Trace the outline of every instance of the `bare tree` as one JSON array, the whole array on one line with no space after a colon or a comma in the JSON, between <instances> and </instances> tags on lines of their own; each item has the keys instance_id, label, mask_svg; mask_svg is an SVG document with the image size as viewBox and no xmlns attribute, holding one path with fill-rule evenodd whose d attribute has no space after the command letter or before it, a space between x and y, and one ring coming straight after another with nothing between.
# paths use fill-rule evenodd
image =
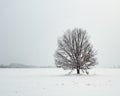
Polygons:
<instances>
[{"instance_id":1,"label":"bare tree","mask_svg":"<svg viewBox=\"0 0 120 96\"><path fill-rule=\"evenodd\" d=\"M83 30L78 28L76 28L72 30L67 30L67 31L63 36L63 37L58 39L58 47L55 53L55 63L58 68L68 69L72 70L76 69L78 75L79 73L80 75L80 70L85 73L88 74L87 68L88 69L89 69L93 66L97 64L95 56L96 55L96 51L92 49L94 48L93 47L89 41L88 35L87 35L86 31Z\"/></svg>"}]
</instances>

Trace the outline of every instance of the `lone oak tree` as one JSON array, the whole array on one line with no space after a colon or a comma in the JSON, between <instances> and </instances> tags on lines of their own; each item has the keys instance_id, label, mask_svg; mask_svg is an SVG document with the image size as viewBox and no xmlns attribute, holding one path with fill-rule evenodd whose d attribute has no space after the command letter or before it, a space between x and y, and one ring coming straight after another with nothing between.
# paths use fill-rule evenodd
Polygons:
<instances>
[{"instance_id":1,"label":"lone oak tree","mask_svg":"<svg viewBox=\"0 0 120 96\"><path fill-rule=\"evenodd\" d=\"M58 41L58 47L55 53L55 63L58 68L68 69L72 70L76 69L78 75L79 73L80 75L80 70L85 73L88 74L87 68L88 69L89 69L93 66L97 64L95 56L96 55L96 51L92 49L94 48L93 47L89 41L89 39L86 31L83 30L78 28L76 28L72 30L67 30L67 32L62 36L64 37L59 38Z\"/></svg>"}]
</instances>

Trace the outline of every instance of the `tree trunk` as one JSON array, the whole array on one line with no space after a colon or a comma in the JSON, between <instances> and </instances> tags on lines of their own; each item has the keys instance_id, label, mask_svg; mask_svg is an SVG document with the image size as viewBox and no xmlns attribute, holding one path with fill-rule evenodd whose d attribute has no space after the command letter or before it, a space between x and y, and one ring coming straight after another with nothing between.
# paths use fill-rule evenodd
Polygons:
<instances>
[{"instance_id":1,"label":"tree trunk","mask_svg":"<svg viewBox=\"0 0 120 96\"><path fill-rule=\"evenodd\" d=\"M78 68L77 70L77 74L80 74L80 70Z\"/></svg>"}]
</instances>

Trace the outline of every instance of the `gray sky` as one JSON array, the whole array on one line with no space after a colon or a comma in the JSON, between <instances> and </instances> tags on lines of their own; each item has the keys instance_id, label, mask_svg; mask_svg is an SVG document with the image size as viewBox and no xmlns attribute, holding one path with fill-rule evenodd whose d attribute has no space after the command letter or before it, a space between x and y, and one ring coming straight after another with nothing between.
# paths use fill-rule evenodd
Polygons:
<instances>
[{"instance_id":1,"label":"gray sky","mask_svg":"<svg viewBox=\"0 0 120 96\"><path fill-rule=\"evenodd\" d=\"M120 33L120 1L118 0L0 0L0 64L21 63L31 65L40 65L44 66L49 65L54 65L54 60L53 56L56 48L57 42L57 38L63 34L68 28L73 29L71 28L78 27L87 30L87 31L91 38L90 38L94 47L98 52L98 56L99 65L103 66L107 66L120 65L120 37L119 39Z\"/></svg>"}]
</instances>

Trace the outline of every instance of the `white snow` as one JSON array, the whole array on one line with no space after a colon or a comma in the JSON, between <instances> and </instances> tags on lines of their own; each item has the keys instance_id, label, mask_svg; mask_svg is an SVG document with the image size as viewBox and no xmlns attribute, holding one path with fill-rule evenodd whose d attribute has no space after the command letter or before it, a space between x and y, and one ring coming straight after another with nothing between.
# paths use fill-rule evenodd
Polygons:
<instances>
[{"instance_id":1,"label":"white snow","mask_svg":"<svg viewBox=\"0 0 120 96\"><path fill-rule=\"evenodd\" d=\"M41 68L39 69L0 69L0 96L120 96L120 69L110 69L106 68L102 69L98 68L90 70L90 75L86 75L84 74L80 75L76 75L76 71L69 75L69 71L65 71L61 69L53 68Z\"/></svg>"}]
</instances>

